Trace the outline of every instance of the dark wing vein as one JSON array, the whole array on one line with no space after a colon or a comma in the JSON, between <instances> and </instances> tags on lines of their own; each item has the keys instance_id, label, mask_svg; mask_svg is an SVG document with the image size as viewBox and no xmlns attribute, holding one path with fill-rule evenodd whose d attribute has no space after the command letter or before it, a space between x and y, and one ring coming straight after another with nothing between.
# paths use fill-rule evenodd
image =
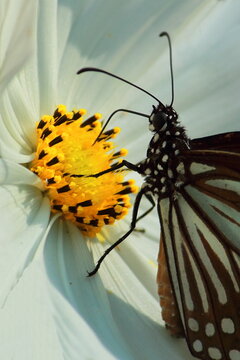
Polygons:
<instances>
[{"instance_id":1,"label":"dark wing vein","mask_svg":"<svg viewBox=\"0 0 240 360\"><path fill-rule=\"evenodd\" d=\"M187 179L186 184L173 199L161 199L159 205L159 212L162 226L164 246L171 281L189 347L194 356L204 359L240 359L240 266L240 242L239 237L240 223L239 219L240 209L240 133L222 135L206 139L198 139L193 142L196 150L192 150L185 154L183 160L186 167ZM209 140L214 142L209 146ZM205 146L211 149L205 151ZM230 152L234 149L235 153Z\"/></svg>"}]
</instances>

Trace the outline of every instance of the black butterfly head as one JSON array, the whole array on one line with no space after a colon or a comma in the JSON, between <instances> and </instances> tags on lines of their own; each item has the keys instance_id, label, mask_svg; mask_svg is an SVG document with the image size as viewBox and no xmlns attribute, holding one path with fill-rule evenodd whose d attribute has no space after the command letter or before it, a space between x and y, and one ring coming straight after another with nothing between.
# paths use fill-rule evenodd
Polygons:
<instances>
[{"instance_id":1,"label":"black butterfly head","mask_svg":"<svg viewBox=\"0 0 240 360\"><path fill-rule=\"evenodd\" d=\"M167 127L171 124L177 120L177 114L173 109L171 106L164 106L164 105L160 103L157 107L153 106L153 109L151 114L149 118L149 130L151 131L160 133L166 131Z\"/></svg>"}]
</instances>

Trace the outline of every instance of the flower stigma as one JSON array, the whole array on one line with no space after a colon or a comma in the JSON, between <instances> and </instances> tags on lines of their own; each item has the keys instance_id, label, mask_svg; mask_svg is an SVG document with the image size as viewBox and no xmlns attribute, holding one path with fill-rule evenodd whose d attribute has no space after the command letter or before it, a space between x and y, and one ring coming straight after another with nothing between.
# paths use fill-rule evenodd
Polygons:
<instances>
[{"instance_id":1,"label":"flower stigma","mask_svg":"<svg viewBox=\"0 0 240 360\"><path fill-rule=\"evenodd\" d=\"M102 128L100 120L101 116L98 112L85 120L83 118L86 113L86 109L74 110L68 113L65 105L59 105L52 116L45 114L37 124L37 148L35 157L31 164L30 169L41 178L49 198L52 212L61 212L64 218L76 224L85 235L92 237L101 230L102 226L113 223L126 215L130 206L130 199L128 194L137 192L138 189L133 180L124 181L124 171L120 170L107 173L97 177L92 176L110 168L114 164L121 162L121 157L127 154L126 148L116 152L114 144L109 140L115 138L120 131L117 127L107 131L98 136Z\"/></svg>"}]
</instances>

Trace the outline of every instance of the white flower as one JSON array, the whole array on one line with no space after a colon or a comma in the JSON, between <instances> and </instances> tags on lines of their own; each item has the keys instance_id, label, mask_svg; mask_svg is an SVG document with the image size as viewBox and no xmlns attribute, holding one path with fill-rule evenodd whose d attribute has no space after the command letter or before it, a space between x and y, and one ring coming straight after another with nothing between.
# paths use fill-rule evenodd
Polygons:
<instances>
[{"instance_id":1,"label":"white flower","mask_svg":"<svg viewBox=\"0 0 240 360\"><path fill-rule=\"evenodd\" d=\"M175 100L174 106L192 138L214 133L239 129L239 102L237 96L240 88L239 65L240 52L239 35L240 5L235 1L176 1L170 0L130 1L50 1L44 0L38 2L38 17L34 35L36 43L35 54L21 72L6 89L0 100L0 148L2 157L0 167L0 229L0 272L1 276L0 297L1 302L0 323L0 354L2 359L32 360L89 359L161 359L192 359L184 341L171 338L163 326L155 281L157 266L156 262L160 233L156 211L139 223L147 232L132 234L118 249L109 254L96 277L86 278L86 271L92 269L96 261L110 242L117 240L128 228L131 217L115 226L103 228L102 235L107 241L104 245L96 241L86 241L76 227L50 214L49 202L42 190L41 181L24 166L33 159L36 146L35 123L44 114L51 114L59 103L65 103L69 109L83 107L88 109L89 113L102 112L106 118L116 108L125 108L147 113L151 111L152 99L133 88L101 74L90 73L77 76L75 71L84 66L100 67L124 77L150 91L167 103L171 97L168 47L164 39L159 39L158 34L164 30L169 31L172 37L174 58ZM128 160L135 163L144 158L150 135L146 119L134 116L118 115L112 121L112 126L121 124L122 132L117 141L119 145L129 149ZM142 211L148 207L144 202Z\"/></svg>"}]
</instances>

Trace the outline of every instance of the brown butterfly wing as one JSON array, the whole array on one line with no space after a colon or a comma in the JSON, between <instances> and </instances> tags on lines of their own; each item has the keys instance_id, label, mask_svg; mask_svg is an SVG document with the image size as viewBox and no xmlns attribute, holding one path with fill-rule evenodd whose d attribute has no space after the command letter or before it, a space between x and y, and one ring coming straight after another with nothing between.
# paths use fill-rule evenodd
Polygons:
<instances>
[{"instance_id":1,"label":"brown butterfly wing","mask_svg":"<svg viewBox=\"0 0 240 360\"><path fill-rule=\"evenodd\" d=\"M229 132L227 133L223 133L215 135L199 138L198 138L191 140L191 149L194 150L214 150L212 149L238 153L240 153L240 132Z\"/></svg>"},{"instance_id":2,"label":"brown butterfly wing","mask_svg":"<svg viewBox=\"0 0 240 360\"><path fill-rule=\"evenodd\" d=\"M193 149L183 155L184 171L186 179L185 183L173 197L160 200L159 205L159 213L161 221L163 241L167 267L170 281L189 348L193 355L201 359L218 359L235 360L240 359L240 237L240 162L239 146L240 133L222 134L194 141ZM206 145L211 150L205 150ZM208 140L212 140L211 145ZM221 144L217 144L221 140Z\"/></svg>"}]
</instances>

